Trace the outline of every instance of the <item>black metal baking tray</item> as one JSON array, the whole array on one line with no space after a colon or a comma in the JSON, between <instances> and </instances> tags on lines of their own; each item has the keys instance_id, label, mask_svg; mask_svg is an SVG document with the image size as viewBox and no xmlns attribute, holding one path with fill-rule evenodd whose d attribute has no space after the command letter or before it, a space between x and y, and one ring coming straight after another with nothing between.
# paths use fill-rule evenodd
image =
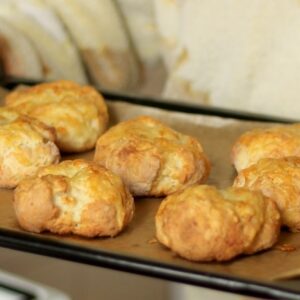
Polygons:
<instances>
[{"instance_id":1,"label":"black metal baking tray","mask_svg":"<svg viewBox=\"0 0 300 300\"><path fill-rule=\"evenodd\" d=\"M167 264L163 264L122 255L98 250L96 251L55 241L46 240L25 234L8 231L0 229L0 246L23 251L77 262L126 272L158 278L191 285L250 296L257 297L262 297L267 299L294 300L300 299L300 291L293 290L277 285L273 285L254 281L246 280L232 276L222 276L213 273L195 272L182 268L175 268Z\"/></svg>"},{"instance_id":2,"label":"black metal baking tray","mask_svg":"<svg viewBox=\"0 0 300 300\"><path fill-rule=\"evenodd\" d=\"M46 237L38 235L0 228L0 246L47 256L55 257L67 260L129 272L173 281L246 295L251 296L261 297L269 299L300 299L300 287L293 289L286 287L283 283L275 282L263 282L254 280L250 280L240 277L228 274L225 276L217 272L205 271L196 271L183 267L175 267L171 264L128 255L103 249L91 249L84 246L66 242L57 238ZM163 103L158 100L152 99L143 99L133 96L108 92L104 92L105 98L136 104L143 106L157 107L170 111L177 111L196 114L218 116L246 120L252 120L270 122L292 122L288 120L259 115L251 115L241 112L236 112L219 109L208 108L200 106L184 105L177 103ZM18 80L10 80L2 84L7 88L12 88L20 84L34 84L35 82L22 81Z\"/></svg>"}]
</instances>

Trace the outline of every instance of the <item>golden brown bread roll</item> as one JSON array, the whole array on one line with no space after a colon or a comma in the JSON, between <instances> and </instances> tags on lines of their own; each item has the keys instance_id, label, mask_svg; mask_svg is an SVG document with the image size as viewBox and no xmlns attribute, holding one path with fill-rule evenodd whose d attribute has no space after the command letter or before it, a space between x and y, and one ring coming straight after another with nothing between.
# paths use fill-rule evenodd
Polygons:
<instances>
[{"instance_id":1,"label":"golden brown bread roll","mask_svg":"<svg viewBox=\"0 0 300 300\"><path fill-rule=\"evenodd\" d=\"M238 188L229 188L225 190L218 191L214 186L198 185L186 189L182 192L176 193L167 197L160 206L156 216L156 235L158 240L164 245L182 257L194 261L224 261L229 260L241 254L250 254L265 249L270 248L277 240L280 229L280 215L276 206L272 200L265 197L260 193Z\"/></svg>"},{"instance_id":2,"label":"golden brown bread roll","mask_svg":"<svg viewBox=\"0 0 300 300\"><path fill-rule=\"evenodd\" d=\"M195 138L176 132L159 121L147 116L142 116L131 120L120 123L112 128L97 140L94 160L121 176L125 183L133 194L139 196L161 196L170 194L189 186L204 181L208 176L210 169L210 164L200 144Z\"/></svg>"},{"instance_id":3,"label":"golden brown bread roll","mask_svg":"<svg viewBox=\"0 0 300 300\"><path fill-rule=\"evenodd\" d=\"M276 203L281 213L282 219L282 224L287 226L292 231L300 231L300 158L293 157L292 157L278 159L268 158L260 160L257 164L253 165L239 173L234 182L234 187L244 187L253 190L262 192L266 196L273 199Z\"/></svg>"},{"instance_id":4,"label":"golden brown bread roll","mask_svg":"<svg viewBox=\"0 0 300 300\"><path fill-rule=\"evenodd\" d=\"M40 167L50 165L58 162L60 158L60 153L54 142L56 138L54 129L49 127L38 121L21 115L18 113L8 108L2 107L0 109L0 187L14 188L20 181L28 176L34 175Z\"/></svg>"},{"instance_id":5,"label":"golden brown bread roll","mask_svg":"<svg viewBox=\"0 0 300 300\"><path fill-rule=\"evenodd\" d=\"M300 156L300 124L296 124L292 125L280 126L264 129L255 129L245 133L237 140L232 149L232 161L235 167L238 172L254 164L263 158L278 158L292 156Z\"/></svg>"},{"instance_id":6,"label":"golden brown bread roll","mask_svg":"<svg viewBox=\"0 0 300 300\"><path fill-rule=\"evenodd\" d=\"M60 149L65 152L80 152L92 149L95 145L97 138L105 131L108 121L108 115L107 108L102 96L96 90L90 86L81 86L70 81L62 80L56 82L40 84L25 90L20 90L9 93L6 98L6 104L18 111L35 118L56 129L57 135L57 144Z\"/></svg>"},{"instance_id":7,"label":"golden brown bread roll","mask_svg":"<svg viewBox=\"0 0 300 300\"><path fill-rule=\"evenodd\" d=\"M72 233L87 237L106 236L116 236L131 220L134 213L134 202L132 197L120 178L116 175L102 167L94 163L81 160L76 160L72 161L65 161L57 165L50 166L40 169L36 177L22 181L14 192L14 206L17 218L20 225L23 229L33 232L37 232L48 231L59 234L68 234Z\"/></svg>"},{"instance_id":8,"label":"golden brown bread roll","mask_svg":"<svg viewBox=\"0 0 300 300\"><path fill-rule=\"evenodd\" d=\"M0 125L5 125L11 123L16 120L20 118L21 118L21 114L20 114L16 111L10 108L4 107L0 107ZM22 118L24 117L23 115Z\"/></svg>"}]
</instances>

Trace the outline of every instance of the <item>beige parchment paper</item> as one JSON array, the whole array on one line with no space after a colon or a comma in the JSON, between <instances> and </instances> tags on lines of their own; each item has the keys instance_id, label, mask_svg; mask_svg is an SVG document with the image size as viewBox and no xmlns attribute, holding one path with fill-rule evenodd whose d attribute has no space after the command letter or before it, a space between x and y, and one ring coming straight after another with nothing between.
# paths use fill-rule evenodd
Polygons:
<instances>
[{"instance_id":1,"label":"beige parchment paper","mask_svg":"<svg viewBox=\"0 0 300 300\"><path fill-rule=\"evenodd\" d=\"M180 258L159 244L151 242L155 235L154 216L162 199L148 198L137 198L136 203L136 213L132 222L123 233L114 238L106 238L86 239L74 236L58 236L46 233L34 235L42 241L49 239L68 244L73 244L90 249L98 249L128 256L171 265L177 267L182 267L192 271L209 272L216 274L239 277L245 279L271 283L278 279L294 277L300 275L300 233L294 233L282 232L278 244L289 243L297 249L291 252L283 252L275 248L255 255L242 257L226 263L198 263L190 262ZM120 102L108 102L110 116L112 125L139 115L148 115L158 118L173 128L183 133L192 135L199 139L212 163L212 171L207 183L215 185L222 188L231 185L235 176L235 172L230 162L230 151L234 142L241 133L252 128L270 126L265 123L242 121L205 116L173 112ZM13 190L0 189L0 228L16 232L23 232L18 225L13 211L12 200ZM82 158L93 159L93 151L85 154L64 156L64 159Z\"/></svg>"}]
</instances>

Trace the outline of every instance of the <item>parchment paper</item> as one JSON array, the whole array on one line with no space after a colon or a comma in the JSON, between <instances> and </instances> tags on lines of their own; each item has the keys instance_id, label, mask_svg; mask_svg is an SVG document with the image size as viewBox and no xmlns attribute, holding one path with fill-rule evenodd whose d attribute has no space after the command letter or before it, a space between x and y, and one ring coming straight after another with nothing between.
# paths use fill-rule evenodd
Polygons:
<instances>
[{"instance_id":1,"label":"parchment paper","mask_svg":"<svg viewBox=\"0 0 300 300\"><path fill-rule=\"evenodd\" d=\"M154 216L162 199L144 199L138 198L136 202L136 213L134 219L124 232L114 238L108 238L86 239L74 236L56 236L48 233L36 235L42 240L46 239L57 240L61 242L74 244L88 248L103 250L158 262L167 263L174 266L187 268L194 271L202 271L217 273L223 275L237 276L246 279L268 282L284 278L288 278L300 275L300 234L294 233L282 232L278 244L289 243L297 249L291 252L283 252L275 248L252 256L241 257L227 263L193 263L180 258L159 244L149 242L155 237ZM212 163L212 171L207 184L213 184L219 187L226 187L232 184L235 172L230 162L230 151L234 142L239 135L250 128L270 126L263 123L233 120L213 117L172 112L158 109L117 102L108 102L111 119L111 125L124 120L140 115L148 115L158 118L175 129L183 133L192 135L199 139ZM12 190L0 189L0 228L15 231L22 231L17 224L12 205ZM65 156L64 160L78 157L92 159L93 151L81 155Z\"/></svg>"}]
</instances>

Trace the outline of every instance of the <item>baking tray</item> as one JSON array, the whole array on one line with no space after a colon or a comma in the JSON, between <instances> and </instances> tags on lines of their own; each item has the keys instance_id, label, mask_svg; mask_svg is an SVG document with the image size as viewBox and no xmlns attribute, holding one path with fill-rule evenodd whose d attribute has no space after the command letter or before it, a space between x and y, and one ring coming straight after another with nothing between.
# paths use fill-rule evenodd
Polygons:
<instances>
[{"instance_id":1,"label":"baking tray","mask_svg":"<svg viewBox=\"0 0 300 300\"><path fill-rule=\"evenodd\" d=\"M251 256L239 258L227 263L194 263L181 259L154 241L154 217L161 199L136 199L136 215L133 221L125 231L117 237L112 239L88 239L72 236L59 237L51 234L33 234L24 232L18 227L14 214L11 201L12 192L3 188L0 192L0 245L15 249L113 269L124 271L200 286L252 296L262 297L270 299L300 299L300 286L291 288L279 279L292 278L300 274L300 234L282 233L278 244L288 243L293 245L297 250L288 253L274 249ZM171 104L164 108L151 107L151 100L146 107L143 100L133 99L139 105L130 103L131 98L120 96L118 100L108 101L112 124L141 114L147 114L159 118L174 128L184 133L191 133L200 139L212 162L213 170L208 183L224 187L230 185L235 175L234 171L229 162L229 154L231 146L238 135L250 128L261 126L269 126L269 123L234 120L235 115L231 115L226 111L226 118L210 116L189 112L177 112L175 108L170 110ZM80 156L91 160L93 153L90 152ZM78 156L65 156L66 159L78 157ZM263 120L260 115L259 120Z\"/></svg>"}]
</instances>

